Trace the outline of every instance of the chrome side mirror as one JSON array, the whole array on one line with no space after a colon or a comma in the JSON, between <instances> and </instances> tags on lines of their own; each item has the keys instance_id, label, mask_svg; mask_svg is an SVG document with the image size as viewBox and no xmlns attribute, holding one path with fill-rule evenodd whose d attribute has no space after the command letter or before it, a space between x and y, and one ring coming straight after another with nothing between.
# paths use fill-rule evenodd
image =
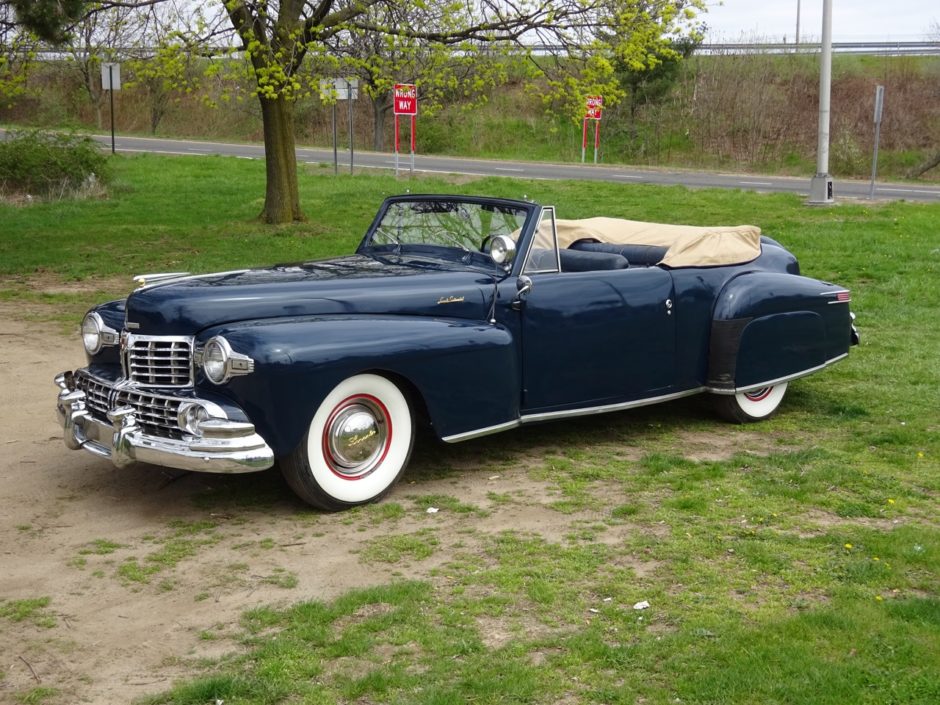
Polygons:
<instances>
[{"instance_id":1,"label":"chrome side mirror","mask_svg":"<svg viewBox=\"0 0 940 705\"><path fill-rule=\"evenodd\" d=\"M524 274L517 279L517 294L519 298L524 298L532 289L532 279Z\"/></svg>"},{"instance_id":2,"label":"chrome side mirror","mask_svg":"<svg viewBox=\"0 0 940 705\"><path fill-rule=\"evenodd\" d=\"M531 290L533 284L531 278L525 275L521 275L517 280L517 294L511 304L512 308L515 310L520 310L524 301Z\"/></svg>"},{"instance_id":3,"label":"chrome side mirror","mask_svg":"<svg viewBox=\"0 0 940 705\"><path fill-rule=\"evenodd\" d=\"M495 262L500 265L506 265L511 264L516 254L516 245L514 240L506 235L496 235L491 238L489 243L488 252Z\"/></svg>"}]
</instances>

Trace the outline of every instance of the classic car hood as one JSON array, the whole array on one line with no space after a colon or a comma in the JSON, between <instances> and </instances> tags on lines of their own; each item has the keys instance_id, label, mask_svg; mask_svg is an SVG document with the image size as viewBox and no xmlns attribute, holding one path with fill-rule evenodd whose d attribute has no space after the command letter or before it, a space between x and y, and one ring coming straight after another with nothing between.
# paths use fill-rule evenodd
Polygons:
<instances>
[{"instance_id":1,"label":"classic car hood","mask_svg":"<svg viewBox=\"0 0 940 705\"><path fill-rule=\"evenodd\" d=\"M361 255L336 259L182 278L144 287L133 292L127 300L127 319L135 333L155 335L191 335L207 327L232 321L291 316L338 314L400 314L483 319L493 291L493 279L484 272L446 270L447 264L425 261L379 261Z\"/></svg>"}]
</instances>

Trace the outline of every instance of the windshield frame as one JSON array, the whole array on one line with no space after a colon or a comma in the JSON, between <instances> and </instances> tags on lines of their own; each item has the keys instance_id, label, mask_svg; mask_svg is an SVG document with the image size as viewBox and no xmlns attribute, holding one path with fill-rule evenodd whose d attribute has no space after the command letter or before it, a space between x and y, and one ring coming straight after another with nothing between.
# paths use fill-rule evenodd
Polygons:
<instances>
[{"instance_id":1,"label":"windshield frame","mask_svg":"<svg viewBox=\"0 0 940 705\"><path fill-rule=\"evenodd\" d=\"M520 272L543 208L534 202L501 198L444 194L406 194L386 198L383 202L356 251L357 254L384 258L396 255L394 243L388 243L380 239L373 240L388 211L397 204L410 202L451 203L511 209L524 212L525 216L516 244L517 253L510 267L498 266L488 254L471 251L469 259L464 252L457 253L458 247L441 243L439 253L434 253L435 245L406 243L406 247L410 246L416 248L408 254L421 256L459 264L463 266L491 271L495 269L507 275ZM425 250L423 255L417 248Z\"/></svg>"}]
</instances>

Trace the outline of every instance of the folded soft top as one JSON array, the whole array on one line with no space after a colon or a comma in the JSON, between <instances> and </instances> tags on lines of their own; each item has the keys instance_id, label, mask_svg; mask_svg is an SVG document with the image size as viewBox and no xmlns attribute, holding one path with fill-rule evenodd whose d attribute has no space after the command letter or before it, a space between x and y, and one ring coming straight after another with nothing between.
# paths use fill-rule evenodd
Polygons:
<instances>
[{"instance_id":1,"label":"folded soft top","mask_svg":"<svg viewBox=\"0 0 940 705\"><path fill-rule=\"evenodd\" d=\"M595 217L581 220L556 220L559 247L566 248L578 240L589 239L607 243L645 245L668 247L667 252L659 263L673 268L729 265L746 263L761 255L760 228L750 225L708 227L652 223L604 217Z\"/></svg>"}]
</instances>

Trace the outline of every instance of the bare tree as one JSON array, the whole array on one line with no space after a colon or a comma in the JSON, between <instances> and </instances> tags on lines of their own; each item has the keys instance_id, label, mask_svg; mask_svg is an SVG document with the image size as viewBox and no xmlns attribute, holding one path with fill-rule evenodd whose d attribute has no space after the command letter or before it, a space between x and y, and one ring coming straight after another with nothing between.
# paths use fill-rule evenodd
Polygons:
<instances>
[{"instance_id":1,"label":"bare tree","mask_svg":"<svg viewBox=\"0 0 940 705\"><path fill-rule=\"evenodd\" d=\"M496 86L505 82L509 63L523 61L522 57L494 50L481 51L482 47L467 41L455 47L404 34L394 35L352 27L327 41L327 64L343 75L358 77L364 94L371 103L373 122L373 150L382 151L385 147L386 122L393 109L392 94L395 83L415 83L423 113L435 113L447 101L460 100L464 105L477 102ZM428 27L440 25L440 5L411 6L379 4L370 9L368 14L375 27Z\"/></svg>"},{"instance_id":2,"label":"bare tree","mask_svg":"<svg viewBox=\"0 0 940 705\"><path fill-rule=\"evenodd\" d=\"M928 158L908 172L909 178L919 178L929 171L940 166L940 150L937 150ZM929 34L934 39L940 42L940 21L934 21ZM935 87L936 92L935 99L940 103L940 86Z\"/></svg>"},{"instance_id":3,"label":"bare tree","mask_svg":"<svg viewBox=\"0 0 940 705\"><path fill-rule=\"evenodd\" d=\"M563 59L550 66L558 76L545 83L549 96L566 96L569 109L579 104L585 92L607 85L616 97L612 57L625 56L640 62L650 49L688 30L697 12L705 10L705 0L465 0L455 3L432 0L220 0L216 10L228 19L236 46L249 65L262 114L267 182L261 219L272 224L302 219L297 178L294 124L294 101L311 92L301 68L309 54L324 56L331 46L348 40L357 33L460 48L460 51L476 51L484 47L515 45L521 52L534 43L555 47ZM20 20L54 38L49 17L67 23L69 17L81 17L74 5L93 15L114 8L147 8L170 0L119 0L89 4L73 0L0 0L0 4L14 4ZM51 5L48 16L34 11L33 5ZM397 20L405 12L408 23ZM420 9L425 15L414 21Z\"/></svg>"},{"instance_id":4,"label":"bare tree","mask_svg":"<svg viewBox=\"0 0 940 705\"><path fill-rule=\"evenodd\" d=\"M461 47L539 42L565 48L569 62L581 60L592 70L587 75L590 81L611 65L601 57L605 49L615 52L639 52L633 46L661 42L665 33L681 31L704 3L699 0L480 0L456 4L394 0L283 0L276 6L265 1L229 0L224 7L253 70L261 107L266 152L267 188L262 218L268 222L285 222L302 218L297 185L293 115L294 100L302 90L299 71L308 52L323 53L330 43L355 31ZM392 24L395 8L436 7L436 13L424 19L425 24ZM618 42L614 47L600 42L601 30ZM651 22L648 10L656 5L656 17L669 20ZM375 9L382 7L390 11L376 14Z\"/></svg>"},{"instance_id":5,"label":"bare tree","mask_svg":"<svg viewBox=\"0 0 940 705\"><path fill-rule=\"evenodd\" d=\"M204 48L210 37L220 34L218 23L212 25L199 7L188 7L186 3L171 0L145 9L147 21L143 21L140 40L128 50L128 65L131 75L128 86L138 88L146 99L151 133L155 135L160 124L174 100L198 87L199 72L198 61L204 53Z\"/></svg>"},{"instance_id":6,"label":"bare tree","mask_svg":"<svg viewBox=\"0 0 940 705\"><path fill-rule=\"evenodd\" d=\"M25 93L29 67L38 38L19 24L14 9L11 5L0 3L0 102L8 103Z\"/></svg>"},{"instance_id":7,"label":"bare tree","mask_svg":"<svg viewBox=\"0 0 940 705\"><path fill-rule=\"evenodd\" d=\"M100 69L103 62L119 61L123 49L134 45L141 39L144 29L143 16L133 8L115 6L93 13L86 14L73 26L69 48L70 65L79 73L84 91L95 113L96 125L99 130L103 128L103 114L105 93L102 87Z\"/></svg>"}]
</instances>

